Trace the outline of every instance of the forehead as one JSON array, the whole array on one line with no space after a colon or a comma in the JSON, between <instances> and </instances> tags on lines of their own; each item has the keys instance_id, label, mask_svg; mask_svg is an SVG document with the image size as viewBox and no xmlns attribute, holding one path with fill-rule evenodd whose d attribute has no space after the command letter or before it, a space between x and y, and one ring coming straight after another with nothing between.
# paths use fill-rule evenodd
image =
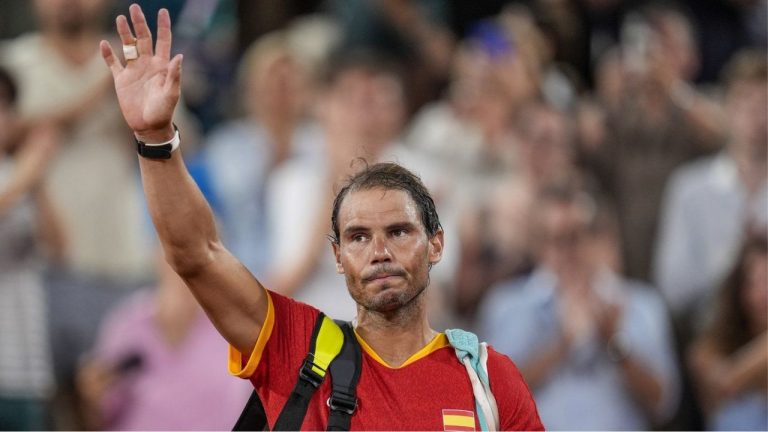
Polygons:
<instances>
[{"instance_id":1,"label":"forehead","mask_svg":"<svg viewBox=\"0 0 768 432\"><path fill-rule=\"evenodd\" d=\"M371 189L357 190L349 192L340 205L338 217L339 227L342 231L346 226L356 225L374 226L380 224L385 224L408 222L419 225L419 211L417 205L406 191L394 189L373 188Z\"/></svg>"}]
</instances>

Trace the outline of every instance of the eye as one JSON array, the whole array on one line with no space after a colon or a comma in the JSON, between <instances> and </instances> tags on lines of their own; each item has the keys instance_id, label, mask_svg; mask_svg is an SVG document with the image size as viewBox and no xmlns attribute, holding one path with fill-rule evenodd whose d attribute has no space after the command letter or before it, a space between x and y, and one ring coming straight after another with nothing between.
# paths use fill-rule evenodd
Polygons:
<instances>
[{"instance_id":1,"label":"eye","mask_svg":"<svg viewBox=\"0 0 768 432\"><path fill-rule=\"evenodd\" d=\"M367 238L368 237L364 234L360 233L356 234L353 234L350 238L351 241L354 242L362 242L366 240Z\"/></svg>"},{"instance_id":2,"label":"eye","mask_svg":"<svg viewBox=\"0 0 768 432\"><path fill-rule=\"evenodd\" d=\"M403 228L399 228L391 231L392 236L395 237L401 237L405 236L408 232L408 230Z\"/></svg>"}]
</instances>

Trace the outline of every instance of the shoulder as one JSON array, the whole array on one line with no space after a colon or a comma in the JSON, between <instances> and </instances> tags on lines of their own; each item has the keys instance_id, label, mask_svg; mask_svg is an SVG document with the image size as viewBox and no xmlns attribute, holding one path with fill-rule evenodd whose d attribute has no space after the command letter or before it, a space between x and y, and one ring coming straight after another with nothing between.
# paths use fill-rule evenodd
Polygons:
<instances>
[{"instance_id":1,"label":"shoulder","mask_svg":"<svg viewBox=\"0 0 768 432\"><path fill-rule=\"evenodd\" d=\"M35 63L39 63L41 57L42 39L40 35L36 33L29 33L20 36L12 40L5 42L0 45L0 57L2 57L2 63L15 70L22 67L28 66Z\"/></svg>"},{"instance_id":2,"label":"shoulder","mask_svg":"<svg viewBox=\"0 0 768 432\"><path fill-rule=\"evenodd\" d=\"M489 312L502 310L507 311L514 309L520 309L525 310L530 308L537 304L543 303L547 300L551 283L548 280L548 275L540 269L529 274L505 281L500 282L491 287L481 306L481 310L485 312Z\"/></svg>"},{"instance_id":3,"label":"shoulder","mask_svg":"<svg viewBox=\"0 0 768 432\"><path fill-rule=\"evenodd\" d=\"M669 187L671 191L687 196L693 194L697 194L709 189L709 179L711 179L715 171L717 164L723 160L724 156L720 154L703 157L684 164L677 168L672 174L669 181Z\"/></svg>"},{"instance_id":4,"label":"shoulder","mask_svg":"<svg viewBox=\"0 0 768 432\"><path fill-rule=\"evenodd\" d=\"M519 370L514 362L507 356L497 351L492 346L488 345L488 365L489 376L494 383L497 380L501 380L508 384L514 381L524 384L524 380Z\"/></svg>"},{"instance_id":5,"label":"shoulder","mask_svg":"<svg viewBox=\"0 0 768 432\"><path fill-rule=\"evenodd\" d=\"M501 430L544 430L540 419L533 396L522 375L517 367L511 359L489 347L488 352L488 373L492 391L498 405Z\"/></svg>"},{"instance_id":6,"label":"shoulder","mask_svg":"<svg viewBox=\"0 0 768 432\"><path fill-rule=\"evenodd\" d=\"M99 327L98 337L94 349L103 356L110 356L132 347L139 346L148 340L147 338L154 330L153 324L154 306L154 294L152 290L146 289L131 294L120 302L106 314Z\"/></svg>"}]
</instances>

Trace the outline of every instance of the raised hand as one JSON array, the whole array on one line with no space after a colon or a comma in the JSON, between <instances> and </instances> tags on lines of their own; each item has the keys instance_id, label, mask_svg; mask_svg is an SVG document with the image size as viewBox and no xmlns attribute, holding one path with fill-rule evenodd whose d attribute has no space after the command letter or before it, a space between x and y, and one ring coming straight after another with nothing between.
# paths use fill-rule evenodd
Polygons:
<instances>
[{"instance_id":1,"label":"raised hand","mask_svg":"<svg viewBox=\"0 0 768 432\"><path fill-rule=\"evenodd\" d=\"M139 57L127 60L124 66L116 56L109 42L103 40L100 44L101 53L112 73L120 108L128 125L142 141L155 143L169 140L173 137L172 116L179 99L182 55L170 58L172 36L170 18L167 9L161 9L158 14L157 42L153 54L153 45L152 36L141 8L136 4L132 4L129 9L136 36L131 32L127 18L123 15L118 16L116 20L117 31L123 45L135 45Z\"/></svg>"}]
</instances>

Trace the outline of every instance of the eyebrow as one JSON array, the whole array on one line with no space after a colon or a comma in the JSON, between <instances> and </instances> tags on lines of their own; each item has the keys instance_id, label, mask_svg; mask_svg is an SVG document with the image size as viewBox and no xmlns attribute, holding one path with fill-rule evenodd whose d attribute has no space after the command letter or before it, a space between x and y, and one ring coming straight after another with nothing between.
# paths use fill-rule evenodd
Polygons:
<instances>
[{"instance_id":1,"label":"eyebrow","mask_svg":"<svg viewBox=\"0 0 768 432\"><path fill-rule=\"evenodd\" d=\"M353 233L364 232L369 232L370 230L369 228L364 226L358 225L354 225L348 227L344 229L342 234L345 235L349 235Z\"/></svg>"},{"instance_id":2,"label":"eyebrow","mask_svg":"<svg viewBox=\"0 0 768 432\"><path fill-rule=\"evenodd\" d=\"M365 226L359 225L353 225L344 229L342 233L343 235L347 236L354 233L364 233L372 231L370 228ZM386 226L385 230L389 231L399 229L414 229L415 225L410 222L402 221L404 222L397 222Z\"/></svg>"}]
</instances>

